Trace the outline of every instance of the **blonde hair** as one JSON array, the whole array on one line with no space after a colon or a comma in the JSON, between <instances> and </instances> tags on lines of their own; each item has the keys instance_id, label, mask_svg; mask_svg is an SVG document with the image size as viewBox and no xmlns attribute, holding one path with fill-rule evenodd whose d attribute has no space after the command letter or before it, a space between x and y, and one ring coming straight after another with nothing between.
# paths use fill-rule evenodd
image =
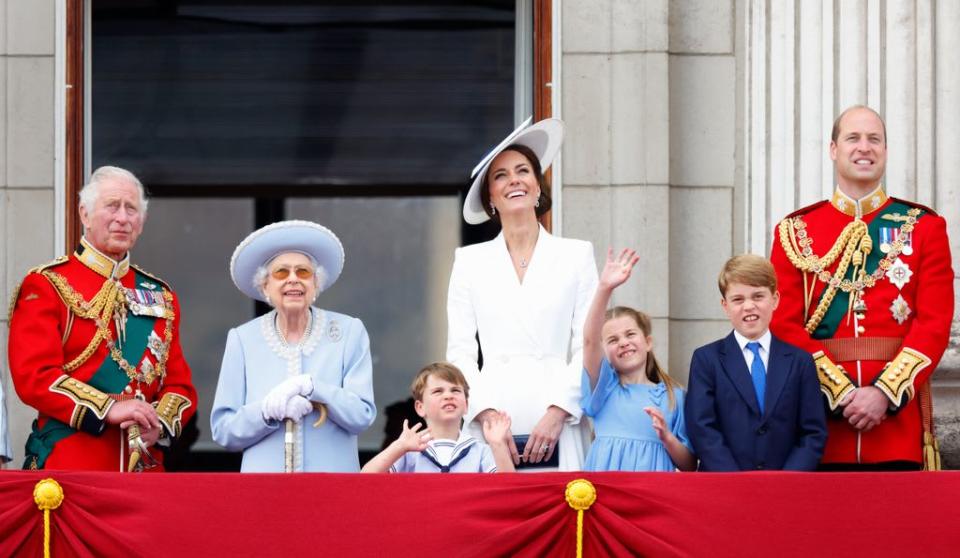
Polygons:
<instances>
[{"instance_id":1,"label":"blonde hair","mask_svg":"<svg viewBox=\"0 0 960 558\"><path fill-rule=\"evenodd\" d=\"M667 391L670 410L674 410L676 406L675 388L682 388L681 384L670 377L657 360L651 348L647 353L645 371L646 378L655 384L663 382ZM605 322L622 317L630 317L642 331L645 338L652 335L652 325L650 317L644 313L629 307L617 306L605 312Z\"/></svg>"},{"instance_id":2,"label":"blonde hair","mask_svg":"<svg viewBox=\"0 0 960 558\"><path fill-rule=\"evenodd\" d=\"M447 362L435 362L425 366L418 372L411 385L411 392L415 401L422 401L425 388L429 377L436 376L441 379L462 387L464 392L464 398L469 399L469 386L465 377L459 368Z\"/></svg>"},{"instance_id":3,"label":"blonde hair","mask_svg":"<svg viewBox=\"0 0 960 558\"><path fill-rule=\"evenodd\" d=\"M724 298L730 285L735 283L755 287L768 287L771 293L777 292L777 278L775 270L770 261L763 257L752 254L742 254L731 258L725 263L718 279L718 286L721 294Z\"/></svg>"}]
</instances>

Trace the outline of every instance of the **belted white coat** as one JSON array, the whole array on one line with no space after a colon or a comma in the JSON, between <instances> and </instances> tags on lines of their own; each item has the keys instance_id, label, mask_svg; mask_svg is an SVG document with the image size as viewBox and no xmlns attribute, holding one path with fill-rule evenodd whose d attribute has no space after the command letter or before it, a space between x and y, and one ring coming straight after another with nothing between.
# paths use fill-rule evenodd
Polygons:
<instances>
[{"instance_id":1,"label":"belted white coat","mask_svg":"<svg viewBox=\"0 0 960 558\"><path fill-rule=\"evenodd\" d=\"M559 440L559 470L580 470L583 464L586 429L581 430L580 384L582 367L583 324L599 280L592 245L586 241L554 237L541 227L537 242L522 282L515 271L502 233L490 241L457 249L449 286L447 307L448 319L447 359L463 371L469 383L469 409L465 419L465 429L482 440L482 429L472 419L484 409L503 410L511 416L513 435L528 434L552 404L570 413ZM478 366L477 332L483 359L482 371Z\"/></svg>"}]
</instances>

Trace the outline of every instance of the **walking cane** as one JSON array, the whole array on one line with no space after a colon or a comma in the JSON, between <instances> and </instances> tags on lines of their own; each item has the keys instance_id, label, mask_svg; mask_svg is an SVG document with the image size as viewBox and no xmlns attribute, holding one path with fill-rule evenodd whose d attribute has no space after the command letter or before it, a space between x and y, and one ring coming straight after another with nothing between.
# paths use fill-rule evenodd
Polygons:
<instances>
[{"instance_id":1,"label":"walking cane","mask_svg":"<svg viewBox=\"0 0 960 558\"><path fill-rule=\"evenodd\" d=\"M285 457L285 472L290 473L294 472L294 422L291 418L284 421L285 427L284 447ZM319 418L313 424L314 427L319 427L326 421L327 415L327 410L326 406L318 402L314 402L312 407L319 412Z\"/></svg>"},{"instance_id":2,"label":"walking cane","mask_svg":"<svg viewBox=\"0 0 960 558\"><path fill-rule=\"evenodd\" d=\"M291 418L284 421L285 427L284 447L285 459L285 466L284 471L291 474L294 470L294 422Z\"/></svg>"}]
</instances>

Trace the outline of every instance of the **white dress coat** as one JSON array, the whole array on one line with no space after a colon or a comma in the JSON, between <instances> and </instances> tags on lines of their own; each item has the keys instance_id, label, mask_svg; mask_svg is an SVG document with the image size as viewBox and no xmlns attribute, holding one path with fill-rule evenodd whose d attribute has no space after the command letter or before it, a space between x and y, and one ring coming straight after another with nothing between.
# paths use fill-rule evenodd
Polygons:
<instances>
[{"instance_id":1,"label":"white dress coat","mask_svg":"<svg viewBox=\"0 0 960 558\"><path fill-rule=\"evenodd\" d=\"M592 244L586 241L553 237L542 226L522 283L517 276L502 233L490 241L457 249L449 286L447 359L463 371L469 383L469 409L465 419L466 430L482 440L482 429L472 419L484 409L503 410L511 416L513 435L529 434L552 404L570 413L559 439L559 470L580 470L583 464L585 431L581 431L580 385L582 368L583 324L598 282ZM477 332L484 361L483 370L478 369Z\"/></svg>"}]
</instances>

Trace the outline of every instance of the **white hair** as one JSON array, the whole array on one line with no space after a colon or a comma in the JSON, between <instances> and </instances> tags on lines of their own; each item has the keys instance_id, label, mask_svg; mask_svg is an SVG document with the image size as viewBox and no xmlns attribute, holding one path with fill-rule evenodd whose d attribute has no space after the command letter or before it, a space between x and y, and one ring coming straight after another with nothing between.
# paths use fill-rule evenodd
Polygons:
<instances>
[{"instance_id":1,"label":"white hair","mask_svg":"<svg viewBox=\"0 0 960 558\"><path fill-rule=\"evenodd\" d=\"M131 172L119 167L111 166L101 166L94 171L90 178L90 181L79 191L79 205L89 211L94 209L99 194L100 186L104 181L112 179L125 181L135 185L137 188L140 200L140 210L143 215L146 215L148 202L143 185L137 177Z\"/></svg>"},{"instance_id":2,"label":"white hair","mask_svg":"<svg viewBox=\"0 0 960 558\"><path fill-rule=\"evenodd\" d=\"M302 254L307 257L314 270L314 277L317 287L314 297L310 304L312 304L323 290L327 277L327 271L317 261L314 257L303 252L295 251L282 252L272 257L262 265L258 266L253 276L253 285L261 294L268 304L273 307L275 305L266 294L265 289L270 274L269 268L273 261L281 255L292 252Z\"/></svg>"}]
</instances>

